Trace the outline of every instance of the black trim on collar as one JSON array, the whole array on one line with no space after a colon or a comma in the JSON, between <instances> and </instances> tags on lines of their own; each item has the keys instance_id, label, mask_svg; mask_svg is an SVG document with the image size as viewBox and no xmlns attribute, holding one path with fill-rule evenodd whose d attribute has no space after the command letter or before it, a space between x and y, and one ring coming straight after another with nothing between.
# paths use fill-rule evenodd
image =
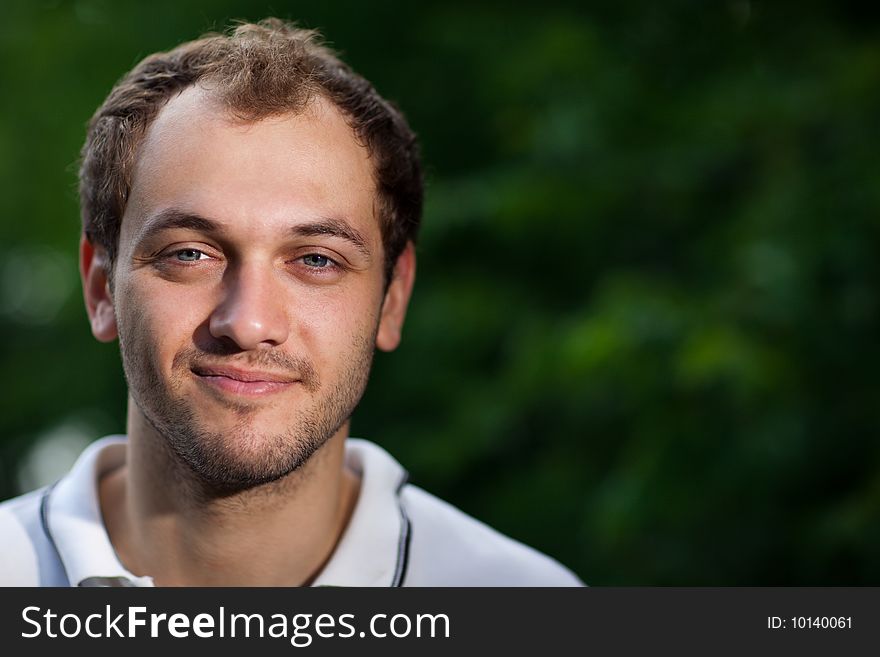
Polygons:
<instances>
[{"instance_id":1,"label":"black trim on collar","mask_svg":"<svg viewBox=\"0 0 880 657\"><path fill-rule=\"evenodd\" d=\"M408 481L409 476L407 472L404 472L403 476L396 489L399 512L401 516L401 531L398 544L398 550L396 566L394 576L392 580L391 587L402 587L407 570L409 558L411 535L411 522L400 497L403 488Z\"/></svg>"},{"instance_id":2,"label":"black trim on collar","mask_svg":"<svg viewBox=\"0 0 880 657\"><path fill-rule=\"evenodd\" d=\"M49 529L48 518L48 507L49 497L58 482L48 486L42 496L40 506L40 520L41 526L45 535L56 555L61 568L65 576L70 586L70 577L62 558L53 535Z\"/></svg>"}]
</instances>

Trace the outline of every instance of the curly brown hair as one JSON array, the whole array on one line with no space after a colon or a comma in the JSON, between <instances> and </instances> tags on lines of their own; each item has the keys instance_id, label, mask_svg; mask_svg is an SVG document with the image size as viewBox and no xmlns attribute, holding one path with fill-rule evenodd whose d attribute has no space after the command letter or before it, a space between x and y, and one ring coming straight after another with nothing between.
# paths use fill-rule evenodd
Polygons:
<instances>
[{"instance_id":1,"label":"curly brown hair","mask_svg":"<svg viewBox=\"0 0 880 657\"><path fill-rule=\"evenodd\" d=\"M417 139L398 107L381 97L371 84L339 59L314 30L299 29L296 25L272 17L255 24L242 23L226 34L211 33L165 52L148 55L118 82L91 119L81 155L79 190L83 229L88 239L106 250L112 268L116 258L121 223L131 187L132 169L146 130L169 99L199 81L209 82L212 91L236 118L253 122L273 115L301 112L317 93L330 101L344 114L358 140L367 148L374 164L378 211L385 253L385 281L389 282L395 262L408 241L415 241L421 219L423 200L423 179Z\"/></svg>"}]
</instances>

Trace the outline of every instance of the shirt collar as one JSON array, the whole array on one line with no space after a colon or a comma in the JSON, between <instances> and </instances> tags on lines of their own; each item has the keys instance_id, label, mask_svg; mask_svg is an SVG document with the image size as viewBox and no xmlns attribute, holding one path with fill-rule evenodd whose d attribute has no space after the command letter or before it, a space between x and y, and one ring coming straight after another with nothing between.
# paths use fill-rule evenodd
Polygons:
<instances>
[{"instance_id":1,"label":"shirt collar","mask_svg":"<svg viewBox=\"0 0 880 657\"><path fill-rule=\"evenodd\" d=\"M405 470L384 450L371 442L349 438L346 443L346 464L361 477L358 500L349 522L330 559L314 581L312 586L399 586L405 572L409 540L409 521L399 499L399 493L407 477ZM46 493L43 508L43 524L56 548L71 585L153 586L152 577L136 577L122 566L109 539L101 514L98 493L98 482L104 474L122 465L127 457L125 436L111 436L95 442L84 451L68 474Z\"/></svg>"},{"instance_id":2,"label":"shirt collar","mask_svg":"<svg viewBox=\"0 0 880 657\"><path fill-rule=\"evenodd\" d=\"M111 436L95 442L82 453L69 473L48 492L44 502L43 522L56 548L71 585L80 586L95 581L111 583L118 577L120 585L152 586L151 577L137 577L125 569L119 560L108 537L101 513L98 494L98 482L104 474L122 465L125 460L126 444L123 436Z\"/></svg>"},{"instance_id":3,"label":"shirt collar","mask_svg":"<svg viewBox=\"0 0 880 657\"><path fill-rule=\"evenodd\" d=\"M399 493L407 478L407 474L400 464L383 449L367 441L348 438L346 445L346 465L359 474L361 481L358 500L349 522L330 559L312 586L399 586L405 572L409 539L409 521L399 499Z\"/></svg>"}]
</instances>

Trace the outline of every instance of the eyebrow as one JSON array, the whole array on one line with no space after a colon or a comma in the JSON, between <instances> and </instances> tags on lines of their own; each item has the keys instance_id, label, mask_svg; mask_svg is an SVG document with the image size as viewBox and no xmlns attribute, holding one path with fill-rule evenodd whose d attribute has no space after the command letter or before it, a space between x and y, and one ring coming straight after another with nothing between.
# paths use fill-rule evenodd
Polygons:
<instances>
[{"instance_id":1,"label":"eyebrow","mask_svg":"<svg viewBox=\"0 0 880 657\"><path fill-rule=\"evenodd\" d=\"M170 208L157 213L147 224L141 232L138 241L142 242L166 230L179 229L186 229L208 234L220 234L224 232L222 224L210 218L176 208ZM329 236L338 238L349 242L359 250L367 259L371 259L371 254L367 241L361 233L342 219L334 218L323 218L313 221L294 225L289 229L292 235L300 237Z\"/></svg>"},{"instance_id":2,"label":"eyebrow","mask_svg":"<svg viewBox=\"0 0 880 657\"><path fill-rule=\"evenodd\" d=\"M175 208L170 208L162 211L152 217L143 228L138 238L138 242L143 242L166 230L179 229L186 229L209 234L222 233L222 227L218 222L198 215Z\"/></svg>"},{"instance_id":3,"label":"eyebrow","mask_svg":"<svg viewBox=\"0 0 880 657\"><path fill-rule=\"evenodd\" d=\"M335 218L324 218L319 220L293 226L291 231L294 235L302 237L325 236L337 237L352 243L366 258L371 259L371 254L367 242L363 235L343 220Z\"/></svg>"}]
</instances>

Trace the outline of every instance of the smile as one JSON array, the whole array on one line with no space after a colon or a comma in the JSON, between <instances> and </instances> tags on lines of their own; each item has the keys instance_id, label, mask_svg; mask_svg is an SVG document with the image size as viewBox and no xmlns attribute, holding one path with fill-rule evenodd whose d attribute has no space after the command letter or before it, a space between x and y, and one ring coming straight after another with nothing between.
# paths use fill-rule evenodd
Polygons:
<instances>
[{"instance_id":1,"label":"smile","mask_svg":"<svg viewBox=\"0 0 880 657\"><path fill-rule=\"evenodd\" d=\"M300 380L289 375L224 367L194 367L190 369L199 381L217 390L236 395L251 396L264 396L274 394L288 389Z\"/></svg>"}]
</instances>

